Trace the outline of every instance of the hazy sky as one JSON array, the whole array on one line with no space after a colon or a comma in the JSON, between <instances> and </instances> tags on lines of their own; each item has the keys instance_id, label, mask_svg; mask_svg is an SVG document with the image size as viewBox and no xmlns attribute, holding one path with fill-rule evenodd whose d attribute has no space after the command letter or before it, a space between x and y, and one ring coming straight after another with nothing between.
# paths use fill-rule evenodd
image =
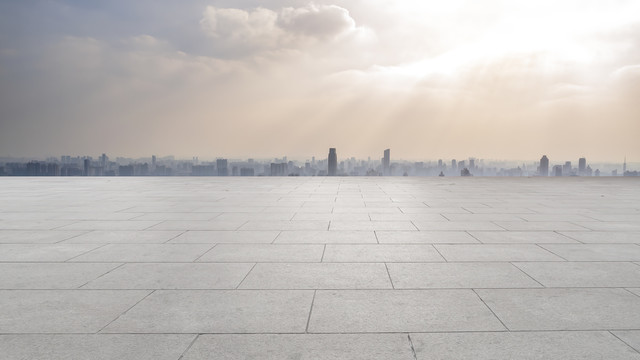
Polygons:
<instances>
[{"instance_id":1,"label":"hazy sky","mask_svg":"<svg viewBox=\"0 0 640 360\"><path fill-rule=\"evenodd\" d=\"M381 157L383 149L391 148L393 158L418 159L477 157L499 159L535 159L546 153L553 161L574 160L584 155L590 160L640 160L640 1L529 0L437 0L269 1L247 0L208 1L128 0L23 0L0 2L0 156L88 155L133 156L166 155L212 157L267 157L287 155L292 158L326 157L329 147L338 147L338 156Z\"/></svg>"}]
</instances>

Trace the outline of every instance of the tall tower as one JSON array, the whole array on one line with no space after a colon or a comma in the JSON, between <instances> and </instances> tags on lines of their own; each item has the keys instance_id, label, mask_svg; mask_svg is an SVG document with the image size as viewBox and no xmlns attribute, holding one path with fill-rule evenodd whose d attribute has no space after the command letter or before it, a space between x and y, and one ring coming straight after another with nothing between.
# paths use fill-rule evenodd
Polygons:
<instances>
[{"instance_id":1,"label":"tall tower","mask_svg":"<svg viewBox=\"0 0 640 360\"><path fill-rule=\"evenodd\" d=\"M546 155L543 155L543 156L540 161L540 175L543 176L548 176L549 170L549 160Z\"/></svg>"},{"instance_id":2,"label":"tall tower","mask_svg":"<svg viewBox=\"0 0 640 360\"><path fill-rule=\"evenodd\" d=\"M336 150L335 148L331 148L329 149L328 160L328 175L331 176L336 176L337 172L337 157Z\"/></svg>"},{"instance_id":3,"label":"tall tower","mask_svg":"<svg viewBox=\"0 0 640 360\"><path fill-rule=\"evenodd\" d=\"M579 158L578 173L580 176L584 175L586 171L586 158L582 157L584 158Z\"/></svg>"},{"instance_id":4,"label":"tall tower","mask_svg":"<svg viewBox=\"0 0 640 360\"><path fill-rule=\"evenodd\" d=\"M390 149L386 149L387 150L384 150L383 164L382 162L383 168L383 175L390 175Z\"/></svg>"},{"instance_id":5,"label":"tall tower","mask_svg":"<svg viewBox=\"0 0 640 360\"><path fill-rule=\"evenodd\" d=\"M626 156L624 157L623 170L623 176L626 171L627 166L626 161Z\"/></svg>"}]
</instances>

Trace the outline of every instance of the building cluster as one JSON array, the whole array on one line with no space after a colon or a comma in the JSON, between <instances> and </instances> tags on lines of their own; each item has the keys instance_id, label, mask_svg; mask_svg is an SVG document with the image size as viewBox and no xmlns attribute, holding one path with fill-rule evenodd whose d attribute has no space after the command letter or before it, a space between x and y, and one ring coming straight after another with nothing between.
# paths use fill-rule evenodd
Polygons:
<instances>
[{"instance_id":1,"label":"building cluster","mask_svg":"<svg viewBox=\"0 0 640 360\"><path fill-rule=\"evenodd\" d=\"M423 162L391 161L391 149L384 149L382 158L376 159L358 160L354 157L338 160L337 148L330 148L326 158L317 161L315 157L304 162L288 161L286 157L269 160L233 160L220 158L213 161L199 161L198 157L194 157L190 160L177 160L172 156L158 158L154 155L145 159L117 158L113 161L104 153L99 158L62 156L58 158L49 158L44 161L0 161L0 176L598 176L603 175L620 176L639 176L638 171L627 171L625 160L622 166L622 172L618 174L618 168L608 168L606 173L597 169L593 170L584 157L579 159L577 169L570 161L552 165L546 155L536 162L530 164L501 161L489 161L473 158L462 160L453 159L446 161L442 160Z\"/></svg>"}]
</instances>

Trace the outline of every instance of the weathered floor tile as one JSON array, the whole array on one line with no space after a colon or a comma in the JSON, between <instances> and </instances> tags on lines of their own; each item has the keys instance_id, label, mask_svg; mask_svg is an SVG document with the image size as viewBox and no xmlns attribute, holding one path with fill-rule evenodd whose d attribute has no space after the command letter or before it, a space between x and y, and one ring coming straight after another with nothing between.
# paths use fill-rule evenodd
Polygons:
<instances>
[{"instance_id":1,"label":"weathered floor tile","mask_svg":"<svg viewBox=\"0 0 640 360\"><path fill-rule=\"evenodd\" d=\"M477 244L465 245L467 244L445 245L439 245L433 245L447 261L543 261L563 261L563 259L535 245L521 244Z\"/></svg>"},{"instance_id":2,"label":"weathered floor tile","mask_svg":"<svg viewBox=\"0 0 640 360\"><path fill-rule=\"evenodd\" d=\"M114 243L164 243L181 234L181 231L128 231L91 231L64 241L64 243L95 243L99 244Z\"/></svg>"},{"instance_id":3,"label":"weathered floor tile","mask_svg":"<svg viewBox=\"0 0 640 360\"><path fill-rule=\"evenodd\" d=\"M640 246L633 244L546 244L541 246L550 251L570 261L640 261Z\"/></svg>"},{"instance_id":4,"label":"weathered floor tile","mask_svg":"<svg viewBox=\"0 0 640 360\"><path fill-rule=\"evenodd\" d=\"M571 360L594 359L607 360L640 359L640 355L608 332L522 332L478 333L454 333L410 334L418 360L460 360L464 359L485 360L501 359L524 360Z\"/></svg>"},{"instance_id":5,"label":"weathered floor tile","mask_svg":"<svg viewBox=\"0 0 640 360\"><path fill-rule=\"evenodd\" d=\"M506 330L472 290L317 290L309 325L309 332L316 333L355 332L419 332L442 331L497 331Z\"/></svg>"},{"instance_id":6,"label":"weathered floor tile","mask_svg":"<svg viewBox=\"0 0 640 360\"><path fill-rule=\"evenodd\" d=\"M0 335L0 347L2 351L2 358L6 360L49 359L82 360L88 359L99 360L110 360L114 359L127 360L177 360L189 346L196 335L184 334L124 334L77 334L73 335Z\"/></svg>"},{"instance_id":7,"label":"weathered floor tile","mask_svg":"<svg viewBox=\"0 0 640 360\"><path fill-rule=\"evenodd\" d=\"M103 264L63 263L33 263L0 263L0 289L74 289L116 268L120 264Z\"/></svg>"},{"instance_id":8,"label":"weathered floor tile","mask_svg":"<svg viewBox=\"0 0 640 360\"><path fill-rule=\"evenodd\" d=\"M565 236L552 231L500 231L496 232L486 231L469 232L476 239L483 243L530 243L534 244L539 243L578 243L577 241Z\"/></svg>"},{"instance_id":9,"label":"weathered floor tile","mask_svg":"<svg viewBox=\"0 0 640 360\"><path fill-rule=\"evenodd\" d=\"M211 355L215 353L215 358L221 360L251 359L286 360L292 359L309 360L351 359L356 360L382 359L395 360L409 360L413 358L411 347L406 334L259 334L248 334L240 335L201 335L185 355L184 360L200 360L211 359Z\"/></svg>"},{"instance_id":10,"label":"weathered floor tile","mask_svg":"<svg viewBox=\"0 0 640 360\"><path fill-rule=\"evenodd\" d=\"M394 288L399 289L457 288L511 288L542 287L537 282L509 263L391 263L387 264Z\"/></svg>"},{"instance_id":11,"label":"weathered floor tile","mask_svg":"<svg viewBox=\"0 0 640 360\"><path fill-rule=\"evenodd\" d=\"M158 290L124 314L104 329L103 333L304 333L313 296L313 291L307 290L186 290L180 291Z\"/></svg>"},{"instance_id":12,"label":"weathered floor tile","mask_svg":"<svg viewBox=\"0 0 640 360\"><path fill-rule=\"evenodd\" d=\"M253 243L272 243L281 231L187 231L168 242L171 243Z\"/></svg>"},{"instance_id":13,"label":"weathered floor tile","mask_svg":"<svg viewBox=\"0 0 640 360\"><path fill-rule=\"evenodd\" d=\"M278 230L327 230L329 226L329 221L267 221L253 220L246 223L238 229L244 231L247 230Z\"/></svg>"},{"instance_id":14,"label":"weathered floor tile","mask_svg":"<svg viewBox=\"0 0 640 360\"><path fill-rule=\"evenodd\" d=\"M343 231L347 230L366 231L389 230L400 230L409 231L416 230L416 228L411 221L331 221L329 230L334 231Z\"/></svg>"},{"instance_id":15,"label":"weathered floor tile","mask_svg":"<svg viewBox=\"0 0 640 360\"><path fill-rule=\"evenodd\" d=\"M210 244L109 244L94 250L71 260L75 262L192 262L214 246Z\"/></svg>"},{"instance_id":16,"label":"weathered floor tile","mask_svg":"<svg viewBox=\"0 0 640 360\"><path fill-rule=\"evenodd\" d=\"M511 222L499 221L494 222L501 227L511 231L583 231L587 228L575 224L570 222L552 221L544 222L546 221L535 221L529 222L517 221Z\"/></svg>"},{"instance_id":17,"label":"weathered floor tile","mask_svg":"<svg viewBox=\"0 0 640 360\"><path fill-rule=\"evenodd\" d=\"M182 221L178 220L170 220L157 223L157 225L150 227L146 230L174 230L181 231L198 230L202 231L209 230L211 231L216 230L222 231L223 230L229 231L238 230L246 221L242 220L238 220L216 221L215 219L210 221L199 221L191 220L193 221L186 220Z\"/></svg>"},{"instance_id":18,"label":"weathered floor tile","mask_svg":"<svg viewBox=\"0 0 640 360\"><path fill-rule=\"evenodd\" d=\"M0 261L7 262L21 262L44 261L58 262L59 261L65 261L90 251L99 247L99 245L87 244L0 244Z\"/></svg>"},{"instance_id":19,"label":"weathered floor tile","mask_svg":"<svg viewBox=\"0 0 640 360\"><path fill-rule=\"evenodd\" d=\"M282 231L275 241L275 243L312 243L321 244L340 243L347 244L370 243L377 243L376 234L372 231L350 231L346 230L342 231Z\"/></svg>"},{"instance_id":20,"label":"weathered floor tile","mask_svg":"<svg viewBox=\"0 0 640 360\"><path fill-rule=\"evenodd\" d=\"M460 243L479 243L476 239L468 233L464 231L383 231L376 231L377 238L380 243L400 244L423 243L421 244L449 243L453 244Z\"/></svg>"},{"instance_id":21,"label":"weathered floor tile","mask_svg":"<svg viewBox=\"0 0 640 360\"><path fill-rule=\"evenodd\" d=\"M462 222L463 221L436 222L418 221L414 221L415 226L422 231L471 231L475 230L486 231L504 231L504 229L492 222L486 221Z\"/></svg>"},{"instance_id":22,"label":"weathered floor tile","mask_svg":"<svg viewBox=\"0 0 640 360\"><path fill-rule=\"evenodd\" d=\"M561 233L580 242L587 243L640 243L640 232L621 232L599 231L577 232L563 232Z\"/></svg>"},{"instance_id":23,"label":"weathered floor tile","mask_svg":"<svg viewBox=\"0 0 640 360\"><path fill-rule=\"evenodd\" d=\"M481 289L475 291L510 330L594 330L637 329L640 325L640 298L622 289L614 288L610 289L594 288L578 288L574 289Z\"/></svg>"},{"instance_id":24,"label":"weathered floor tile","mask_svg":"<svg viewBox=\"0 0 640 360\"><path fill-rule=\"evenodd\" d=\"M110 230L114 231L123 230L144 230L160 223L159 221L115 220L111 221L78 221L68 225L57 228L60 230Z\"/></svg>"},{"instance_id":25,"label":"weathered floor tile","mask_svg":"<svg viewBox=\"0 0 640 360\"><path fill-rule=\"evenodd\" d=\"M85 233L85 231L62 231L40 230L0 230L0 243L26 244L33 243L57 243L77 236Z\"/></svg>"},{"instance_id":26,"label":"weathered floor tile","mask_svg":"<svg viewBox=\"0 0 640 360\"><path fill-rule=\"evenodd\" d=\"M547 287L640 287L640 266L631 263L619 262L519 262L513 264Z\"/></svg>"},{"instance_id":27,"label":"weathered floor tile","mask_svg":"<svg viewBox=\"0 0 640 360\"><path fill-rule=\"evenodd\" d=\"M0 290L0 333L95 333L111 322L141 299L148 295L150 291L76 290Z\"/></svg>"},{"instance_id":28,"label":"weathered floor tile","mask_svg":"<svg viewBox=\"0 0 640 360\"><path fill-rule=\"evenodd\" d=\"M384 264L333 263L261 263L256 265L239 288L250 289L380 289L391 288L391 284Z\"/></svg>"},{"instance_id":29,"label":"weathered floor tile","mask_svg":"<svg viewBox=\"0 0 640 360\"><path fill-rule=\"evenodd\" d=\"M202 263L137 263L135 264L127 264L107 274L88 283L82 288L101 289L235 289L255 264L249 263L234 263L224 264Z\"/></svg>"},{"instance_id":30,"label":"weathered floor tile","mask_svg":"<svg viewBox=\"0 0 640 360\"><path fill-rule=\"evenodd\" d=\"M319 262L322 258L324 247L323 245L307 244L219 244L215 248L208 252L198 260L202 262Z\"/></svg>"},{"instance_id":31,"label":"weathered floor tile","mask_svg":"<svg viewBox=\"0 0 640 360\"><path fill-rule=\"evenodd\" d=\"M434 262L445 261L432 245L412 244L405 245L400 244L341 245L330 244L326 246L322 261L325 262Z\"/></svg>"},{"instance_id":32,"label":"weathered floor tile","mask_svg":"<svg viewBox=\"0 0 640 360\"><path fill-rule=\"evenodd\" d=\"M628 330L626 331L615 331L612 333L640 353L640 330Z\"/></svg>"}]
</instances>

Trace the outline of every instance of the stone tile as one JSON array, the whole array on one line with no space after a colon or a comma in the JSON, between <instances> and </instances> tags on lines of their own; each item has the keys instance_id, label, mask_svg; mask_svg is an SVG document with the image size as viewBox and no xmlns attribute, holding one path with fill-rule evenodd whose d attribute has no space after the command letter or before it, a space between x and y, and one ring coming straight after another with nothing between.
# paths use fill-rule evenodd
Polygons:
<instances>
[{"instance_id":1,"label":"stone tile","mask_svg":"<svg viewBox=\"0 0 640 360\"><path fill-rule=\"evenodd\" d=\"M416 230L416 228L411 221L331 221L329 230L333 231L356 230L366 231L389 230Z\"/></svg>"},{"instance_id":2,"label":"stone tile","mask_svg":"<svg viewBox=\"0 0 640 360\"><path fill-rule=\"evenodd\" d=\"M186 290L179 291L158 290L124 314L104 329L103 333L303 333L305 330L314 292L307 290Z\"/></svg>"},{"instance_id":3,"label":"stone tile","mask_svg":"<svg viewBox=\"0 0 640 360\"><path fill-rule=\"evenodd\" d=\"M213 247L211 244L109 244L71 260L75 262L192 262Z\"/></svg>"},{"instance_id":4,"label":"stone tile","mask_svg":"<svg viewBox=\"0 0 640 360\"><path fill-rule=\"evenodd\" d=\"M640 288L628 288L630 289L626 289L633 293L639 296L640 296Z\"/></svg>"},{"instance_id":5,"label":"stone tile","mask_svg":"<svg viewBox=\"0 0 640 360\"><path fill-rule=\"evenodd\" d=\"M566 214L523 214L517 215L521 218L527 221L534 222L538 221L549 222L555 222L560 221L564 222L585 221L593 221L593 219L588 217L584 215L578 214L564 213Z\"/></svg>"},{"instance_id":6,"label":"stone tile","mask_svg":"<svg viewBox=\"0 0 640 360\"><path fill-rule=\"evenodd\" d=\"M445 261L431 245L422 245L412 244L408 245L394 244L349 245L338 245L328 244L326 248L322 262L435 262Z\"/></svg>"},{"instance_id":7,"label":"stone tile","mask_svg":"<svg viewBox=\"0 0 640 360\"><path fill-rule=\"evenodd\" d=\"M372 231L350 231L346 230L342 231L282 231L275 241L275 243L313 243L320 244L341 243L346 244L369 243L377 243L376 234Z\"/></svg>"},{"instance_id":8,"label":"stone tile","mask_svg":"<svg viewBox=\"0 0 640 360\"><path fill-rule=\"evenodd\" d=\"M329 226L329 221L260 221L256 220L254 221L249 221L240 228L240 230L309 230L327 230Z\"/></svg>"},{"instance_id":9,"label":"stone tile","mask_svg":"<svg viewBox=\"0 0 640 360\"><path fill-rule=\"evenodd\" d=\"M633 244L546 244L541 246L550 251L570 261L640 261L640 246Z\"/></svg>"},{"instance_id":10,"label":"stone tile","mask_svg":"<svg viewBox=\"0 0 640 360\"><path fill-rule=\"evenodd\" d=\"M198 261L205 262L319 262L322 258L324 247L323 245L281 244L219 244L213 249L201 257Z\"/></svg>"},{"instance_id":11,"label":"stone tile","mask_svg":"<svg viewBox=\"0 0 640 360\"><path fill-rule=\"evenodd\" d=\"M171 243L243 243L272 243L280 233L280 231L187 231L168 242Z\"/></svg>"},{"instance_id":12,"label":"stone tile","mask_svg":"<svg viewBox=\"0 0 640 360\"><path fill-rule=\"evenodd\" d=\"M517 221L511 222L501 221L497 221L494 223L505 229L512 231L583 231L587 228L569 222L555 221L537 221L529 222Z\"/></svg>"},{"instance_id":13,"label":"stone tile","mask_svg":"<svg viewBox=\"0 0 640 360\"><path fill-rule=\"evenodd\" d=\"M216 217L215 221L260 221L290 221L294 216L296 212L262 212L254 213L226 212L228 213L223 213ZM306 220L304 219L298 219L301 220Z\"/></svg>"},{"instance_id":14,"label":"stone tile","mask_svg":"<svg viewBox=\"0 0 640 360\"><path fill-rule=\"evenodd\" d=\"M632 221L626 222L608 222L593 221L589 222L574 222L578 225L587 229L598 231L640 231L640 223Z\"/></svg>"},{"instance_id":15,"label":"stone tile","mask_svg":"<svg viewBox=\"0 0 640 360\"><path fill-rule=\"evenodd\" d=\"M465 206L464 209L474 214L532 214L536 213L531 209L529 208L519 207L475 207Z\"/></svg>"},{"instance_id":16,"label":"stone tile","mask_svg":"<svg viewBox=\"0 0 640 360\"><path fill-rule=\"evenodd\" d=\"M506 330L472 290L317 290L309 325L309 332L314 333L355 332L419 332L442 331L497 331Z\"/></svg>"},{"instance_id":17,"label":"stone tile","mask_svg":"<svg viewBox=\"0 0 640 360\"><path fill-rule=\"evenodd\" d=\"M49 261L54 262L61 261L65 261L92 250L98 248L100 245L80 244L0 244L0 261L7 262L18 262Z\"/></svg>"},{"instance_id":18,"label":"stone tile","mask_svg":"<svg viewBox=\"0 0 640 360\"><path fill-rule=\"evenodd\" d=\"M298 213L291 219L295 221L301 220L324 221L368 221L373 220L368 214L364 213L341 213L337 214L327 213L308 213Z\"/></svg>"},{"instance_id":19,"label":"stone tile","mask_svg":"<svg viewBox=\"0 0 640 360\"><path fill-rule=\"evenodd\" d=\"M453 221L445 222L436 222L414 221L415 226L422 231L470 231L474 230L489 231L504 231L504 229L491 222L482 222L478 221L472 222Z\"/></svg>"},{"instance_id":20,"label":"stone tile","mask_svg":"<svg viewBox=\"0 0 640 360\"><path fill-rule=\"evenodd\" d=\"M74 289L100 276L117 267L120 264L90 264L68 263L0 263L0 289Z\"/></svg>"},{"instance_id":21,"label":"stone tile","mask_svg":"<svg viewBox=\"0 0 640 360\"><path fill-rule=\"evenodd\" d=\"M170 220L168 221L164 221L148 229L149 230L177 230L181 231L194 230L238 230L247 221L241 220L217 221L213 220L209 221L192 221L186 220L182 221L176 220Z\"/></svg>"},{"instance_id":22,"label":"stone tile","mask_svg":"<svg viewBox=\"0 0 640 360\"><path fill-rule=\"evenodd\" d=\"M640 243L640 232L605 232L599 231L577 232L571 231L573 232L561 232L564 235L584 243Z\"/></svg>"},{"instance_id":23,"label":"stone tile","mask_svg":"<svg viewBox=\"0 0 640 360\"><path fill-rule=\"evenodd\" d=\"M461 207L402 207L401 209L402 213L407 214L469 214L470 212L466 210Z\"/></svg>"},{"instance_id":24,"label":"stone tile","mask_svg":"<svg viewBox=\"0 0 640 360\"><path fill-rule=\"evenodd\" d=\"M164 243L181 234L183 231L128 231L94 231L88 232L65 241L66 244L75 243L108 244L106 243L116 244L120 243L124 244L145 243L151 244L156 243Z\"/></svg>"},{"instance_id":25,"label":"stone tile","mask_svg":"<svg viewBox=\"0 0 640 360\"><path fill-rule=\"evenodd\" d=\"M535 245L523 244L458 244L454 245L433 245L447 261L528 261L564 261L563 259Z\"/></svg>"},{"instance_id":26,"label":"stone tile","mask_svg":"<svg viewBox=\"0 0 640 360\"><path fill-rule=\"evenodd\" d=\"M489 213L483 214L444 214L443 216L450 221L461 222L474 222L497 221L525 221L520 217L513 214Z\"/></svg>"},{"instance_id":27,"label":"stone tile","mask_svg":"<svg viewBox=\"0 0 640 360\"><path fill-rule=\"evenodd\" d=\"M578 243L578 242L566 236L550 231L499 231L495 232L487 231L476 231L469 233L474 237L483 243L553 243Z\"/></svg>"},{"instance_id":28,"label":"stone tile","mask_svg":"<svg viewBox=\"0 0 640 360\"><path fill-rule=\"evenodd\" d=\"M614 331L613 334L630 346L634 348L636 351L640 352L640 330L631 330L627 331ZM640 358L640 355L637 356Z\"/></svg>"},{"instance_id":29,"label":"stone tile","mask_svg":"<svg viewBox=\"0 0 640 360\"><path fill-rule=\"evenodd\" d=\"M375 213L396 214L401 213L400 209L396 207L353 207L335 206L333 209L333 213L336 214L346 213L350 214L359 213L367 213L365 214Z\"/></svg>"},{"instance_id":30,"label":"stone tile","mask_svg":"<svg viewBox=\"0 0 640 360\"><path fill-rule=\"evenodd\" d=\"M388 274L384 264L330 263L259 263L255 267L241 284L240 288L247 289L380 289L391 288Z\"/></svg>"},{"instance_id":31,"label":"stone tile","mask_svg":"<svg viewBox=\"0 0 640 360\"><path fill-rule=\"evenodd\" d=\"M113 221L78 221L68 225L60 227L59 230L117 230L144 230L153 226L159 223L159 221L143 221L131 220L121 221L115 220Z\"/></svg>"},{"instance_id":32,"label":"stone tile","mask_svg":"<svg viewBox=\"0 0 640 360\"><path fill-rule=\"evenodd\" d=\"M139 214L134 217L136 221L144 220L161 221L171 220L178 221L204 221L211 220L218 217L221 213L207 213L181 212L155 212L153 213Z\"/></svg>"},{"instance_id":33,"label":"stone tile","mask_svg":"<svg viewBox=\"0 0 640 360\"><path fill-rule=\"evenodd\" d=\"M461 243L479 243L476 239L468 233L464 231L382 231L376 231L377 238L379 243L400 244L410 244L414 243L419 244L425 244L448 243L452 244Z\"/></svg>"},{"instance_id":34,"label":"stone tile","mask_svg":"<svg viewBox=\"0 0 640 360\"><path fill-rule=\"evenodd\" d=\"M58 213L52 218L58 220L86 220L101 221L124 220L136 219L137 220L156 220L154 219L139 219L139 217L146 215L142 213L122 212L104 212L86 211L81 212L64 212Z\"/></svg>"},{"instance_id":35,"label":"stone tile","mask_svg":"<svg viewBox=\"0 0 640 360\"><path fill-rule=\"evenodd\" d=\"M8 334L13 333L95 333L147 295L150 291L118 291L96 290L0 290L0 333Z\"/></svg>"},{"instance_id":36,"label":"stone tile","mask_svg":"<svg viewBox=\"0 0 640 360\"><path fill-rule=\"evenodd\" d=\"M604 331L596 332L516 332L482 333L436 333L410 334L415 349L417 360L445 360L464 359L487 360L502 359L535 360L571 360L594 359L640 359L640 355L610 334Z\"/></svg>"},{"instance_id":37,"label":"stone tile","mask_svg":"<svg viewBox=\"0 0 640 360\"><path fill-rule=\"evenodd\" d=\"M152 335L140 334L75 334L73 335L0 335L0 346L3 350L2 358L6 360L48 359L83 360L87 359L100 360L118 359L125 360L173 360L178 359L191 343L196 335L156 334Z\"/></svg>"},{"instance_id":38,"label":"stone tile","mask_svg":"<svg viewBox=\"0 0 640 360\"><path fill-rule=\"evenodd\" d=\"M74 223L74 221L54 220L0 220L0 230L46 230L61 229L67 225ZM77 229L64 229L67 230L79 230Z\"/></svg>"},{"instance_id":39,"label":"stone tile","mask_svg":"<svg viewBox=\"0 0 640 360\"><path fill-rule=\"evenodd\" d=\"M475 291L510 330L598 330L621 329L637 329L640 322L640 298L631 294L623 289L582 288L581 289L480 289Z\"/></svg>"},{"instance_id":40,"label":"stone tile","mask_svg":"<svg viewBox=\"0 0 640 360\"><path fill-rule=\"evenodd\" d=\"M509 263L388 263L388 269L395 289L457 288L511 288L542 287L537 282Z\"/></svg>"},{"instance_id":41,"label":"stone tile","mask_svg":"<svg viewBox=\"0 0 640 360\"><path fill-rule=\"evenodd\" d=\"M99 289L235 289L249 272L254 264L250 263L217 264L203 263L141 263L139 264L127 264L88 283L82 288Z\"/></svg>"},{"instance_id":42,"label":"stone tile","mask_svg":"<svg viewBox=\"0 0 640 360\"><path fill-rule=\"evenodd\" d=\"M216 354L216 359L222 360L251 359L273 359L327 360L340 359L365 360L373 359L408 360L413 358L409 341L405 334L273 334L256 334L234 335L201 335L185 355L183 360L199 360L210 359L212 354Z\"/></svg>"},{"instance_id":43,"label":"stone tile","mask_svg":"<svg viewBox=\"0 0 640 360\"><path fill-rule=\"evenodd\" d=\"M0 243L9 243L18 244L22 243L26 244L33 243L33 244L40 243L55 243L72 238L85 233L85 231L61 231L39 230L0 230Z\"/></svg>"},{"instance_id":44,"label":"stone tile","mask_svg":"<svg viewBox=\"0 0 640 360\"><path fill-rule=\"evenodd\" d=\"M640 287L640 266L631 263L605 262L521 262L513 264L547 287Z\"/></svg>"}]
</instances>

